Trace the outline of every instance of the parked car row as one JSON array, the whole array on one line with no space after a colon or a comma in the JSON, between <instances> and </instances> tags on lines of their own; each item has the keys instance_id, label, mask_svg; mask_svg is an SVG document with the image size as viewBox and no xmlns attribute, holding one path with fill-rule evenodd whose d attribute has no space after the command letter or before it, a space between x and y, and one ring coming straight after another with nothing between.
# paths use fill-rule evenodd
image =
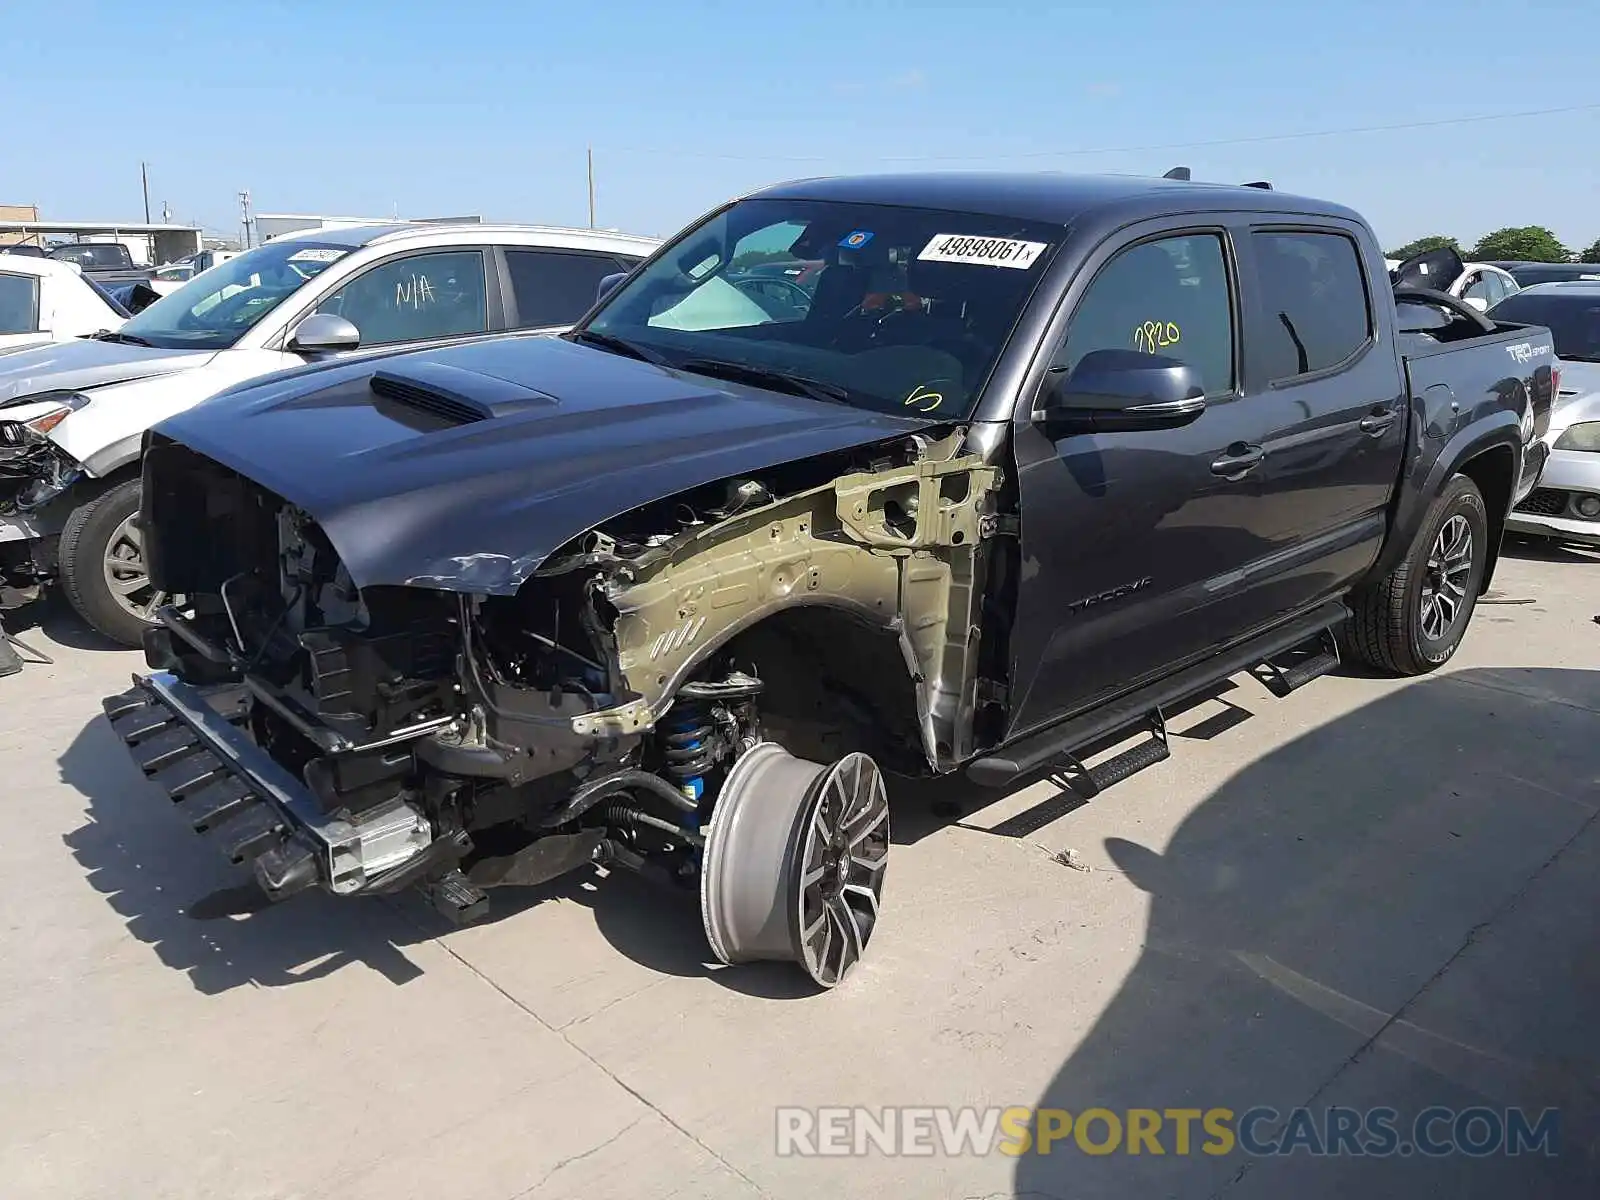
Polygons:
<instances>
[{"instance_id":1,"label":"parked car row","mask_svg":"<svg viewBox=\"0 0 1600 1200\"><path fill-rule=\"evenodd\" d=\"M1507 528L1513 532L1588 546L1600 546L1600 280L1534 284L1489 310L1492 319L1539 324L1551 330L1560 367L1558 397L1545 438L1551 449L1537 488L1513 510Z\"/></svg>"},{"instance_id":2,"label":"parked car row","mask_svg":"<svg viewBox=\"0 0 1600 1200\"><path fill-rule=\"evenodd\" d=\"M891 841L884 773L953 774L999 788L1056 763L1102 788L1168 756L1164 712L1241 670L1270 663L1287 690L1349 658L1390 674L1420 675L1451 659L1496 568L1501 530L1542 467L1557 382L1549 330L1490 318L1460 297L1390 281L1371 229L1351 210L1258 187L1202 187L1177 180L961 175L802 181L724 204L660 249L481 229L323 232L222 263L100 340L69 345L77 364L14 389L10 423L35 469L26 519L60 516L62 576L82 609L112 626L122 613L90 597L138 594L148 674L104 708L135 762L277 900L316 886L344 897L415 887L456 920L482 916L494 886L542 882L595 863L655 876L694 895L711 952L724 963L780 958L828 988L855 971L876 932ZM575 319L548 299L540 253L560 253L580 319L559 337L506 333Z\"/></svg>"},{"instance_id":3,"label":"parked car row","mask_svg":"<svg viewBox=\"0 0 1600 1200\"><path fill-rule=\"evenodd\" d=\"M0 255L0 352L114 331L120 327L130 314L108 292L74 265L44 257Z\"/></svg>"},{"instance_id":4,"label":"parked car row","mask_svg":"<svg viewBox=\"0 0 1600 1200\"><path fill-rule=\"evenodd\" d=\"M656 246L648 239L595 231L471 224L395 224L316 232L280 238L211 267L126 320L91 322L81 336L0 358L0 413L22 432L0 460L0 582L21 593L58 580L69 601L95 629L120 642L136 646L155 611L171 597L148 580L138 519L140 445L151 426L241 381L354 353L376 353L523 330L555 330L570 324L593 304L601 279L630 270ZM26 263L67 272L67 265L26 258Z\"/></svg>"}]
</instances>

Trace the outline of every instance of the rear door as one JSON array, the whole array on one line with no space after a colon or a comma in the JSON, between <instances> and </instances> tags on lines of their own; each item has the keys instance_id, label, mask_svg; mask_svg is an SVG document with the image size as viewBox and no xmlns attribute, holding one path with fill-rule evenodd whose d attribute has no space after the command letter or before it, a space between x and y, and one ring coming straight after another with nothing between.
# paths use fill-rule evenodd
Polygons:
<instances>
[{"instance_id":1,"label":"rear door","mask_svg":"<svg viewBox=\"0 0 1600 1200\"><path fill-rule=\"evenodd\" d=\"M1285 226L1255 225L1241 248L1246 297L1246 403L1269 431L1262 466L1248 488L1259 509L1253 526L1263 540L1262 553L1238 584L1240 600L1253 624L1268 622L1334 595L1375 561L1385 532L1388 504L1400 472L1406 433L1406 398L1389 330L1376 319L1376 306L1387 283L1376 256L1369 261L1357 226Z\"/></svg>"}]
</instances>

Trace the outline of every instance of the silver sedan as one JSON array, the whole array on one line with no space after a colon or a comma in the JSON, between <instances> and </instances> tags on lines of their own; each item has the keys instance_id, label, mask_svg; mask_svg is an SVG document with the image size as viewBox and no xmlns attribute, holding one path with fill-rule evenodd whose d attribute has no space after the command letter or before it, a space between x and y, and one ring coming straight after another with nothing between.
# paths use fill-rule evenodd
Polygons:
<instances>
[{"instance_id":1,"label":"silver sedan","mask_svg":"<svg viewBox=\"0 0 1600 1200\"><path fill-rule=\"evenodd\" d=\"M1560 386L1546 438L1552 450L1535 490L1517 506L1507 524L1509 531L1600 547L1600 282L1572 282L1534 285L1490 308L1491 319L1544 325L1552 330L1561 371Z\"/></svg>"}]
</instances>

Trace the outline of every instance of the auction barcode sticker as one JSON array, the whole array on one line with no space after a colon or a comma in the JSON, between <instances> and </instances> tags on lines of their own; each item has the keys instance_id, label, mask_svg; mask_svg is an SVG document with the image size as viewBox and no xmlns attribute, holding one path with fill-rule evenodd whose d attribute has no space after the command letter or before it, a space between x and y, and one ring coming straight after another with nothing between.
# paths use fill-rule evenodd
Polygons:
<instances>
[{"instance_id":1,"label":"auction barcode sticker","mask_svg":"<svg viewBox=\"0 0 1600 1200\"><path fill-rule=\"evenodd\" d=\"M312 262L333 263L350 252L346 249L338 248L322 248L314 247L297 251L289 256L287 262Z\"/></svg>"},{"instance_id":2,"label":"auction barcode sticker","mask_svg":"<svg viewBox=\"0 0 1600 1200\"><path fill-rule=\"evenodd\" d=\"M1041 243L1004 238L949 234L936 234L917 256L921 260L991 266L1027 270L1047 247L1047 243Z\"/></svg>"}]
</instances>

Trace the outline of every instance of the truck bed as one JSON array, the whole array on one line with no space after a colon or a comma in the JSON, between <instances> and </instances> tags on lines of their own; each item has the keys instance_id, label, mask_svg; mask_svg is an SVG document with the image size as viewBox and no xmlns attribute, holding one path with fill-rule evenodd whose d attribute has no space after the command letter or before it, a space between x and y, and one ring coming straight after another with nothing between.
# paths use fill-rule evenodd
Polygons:
<instances>
[{"instance_id":1,"label":"truck bed","mask_svg":"<svg viewBox=\"0 0 1600 1200\"><path fill-rule=\"evenodd\" d=\"M1532 402L1533 428L1516 494L1522 496L1533 487L1548 451L1541 440L1548 428L1555 391L1551 370L1557 365L1551 333L1542 327L1500 322L1493 333L1481 332L1459 319L1432 331L1400 332L1398 338L1408 386L1428 440L1447 442L1456 431L1499 413L1519 412L1525 403Z\"/></svg>"}]
</instances>

